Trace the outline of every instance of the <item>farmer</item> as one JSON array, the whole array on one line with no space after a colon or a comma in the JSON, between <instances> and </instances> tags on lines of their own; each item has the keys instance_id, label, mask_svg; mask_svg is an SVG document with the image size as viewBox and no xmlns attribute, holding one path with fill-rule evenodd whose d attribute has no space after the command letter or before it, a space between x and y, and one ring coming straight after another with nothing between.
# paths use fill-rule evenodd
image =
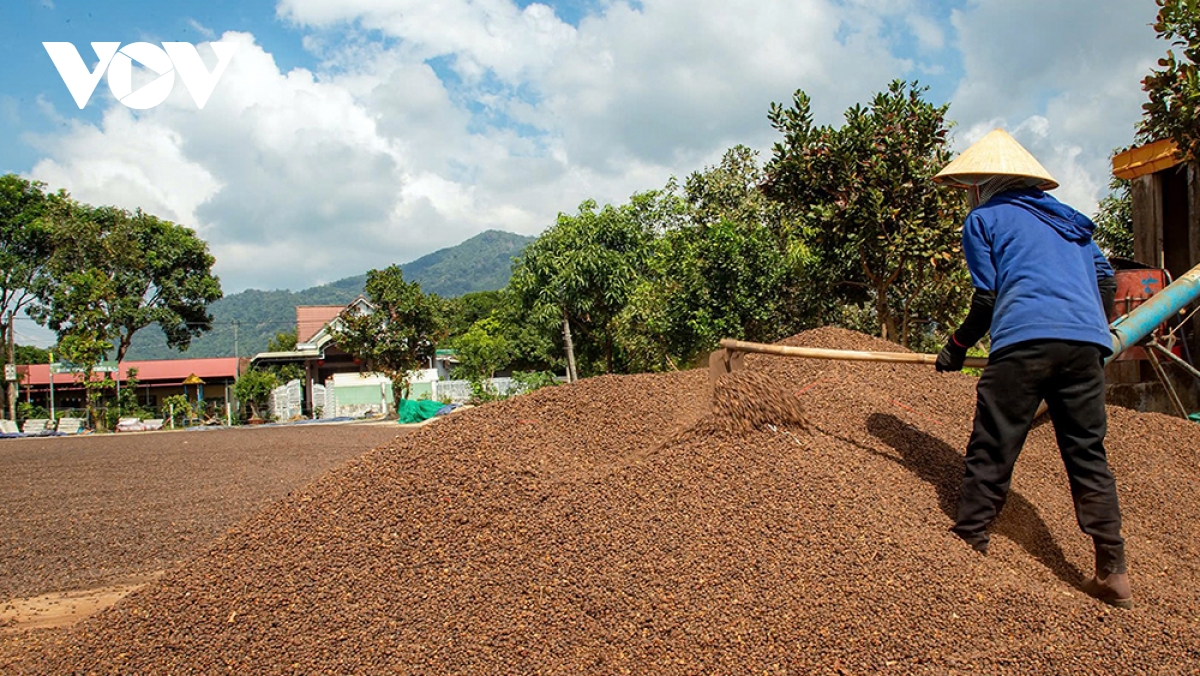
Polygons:
<instances>
[{"instance_id":1,"label":"farmer","mask_svg":"<svg viewBox=\"0 0 1200 676\"><path fill-rule=\"evenodd\" d=\"M1106 430L1104 359L1113 352L1106 318L1116 292L1112 269L1092 238L1095 226L1088 218L1045 193L1058 185L1033 156L1003 130L996 129L978 141L936 175L935 182L966 190L971 209L962 229L963 250L975 290L969 313L938 356L936 371L961 371L968 348L991 331L990 359L977 385L977 403L972 433L966 450L965 469L953 532L984 555L990 538L987 530L1005 503L1014 468L1040 403L1046 402L1067 473L1080 530L1094 539L1096 575L1084 584L1085 591L1107 603L1124 608L1132 607L1116 485L1107 462L1104 441Z\"/></svg>"}]
</instances>

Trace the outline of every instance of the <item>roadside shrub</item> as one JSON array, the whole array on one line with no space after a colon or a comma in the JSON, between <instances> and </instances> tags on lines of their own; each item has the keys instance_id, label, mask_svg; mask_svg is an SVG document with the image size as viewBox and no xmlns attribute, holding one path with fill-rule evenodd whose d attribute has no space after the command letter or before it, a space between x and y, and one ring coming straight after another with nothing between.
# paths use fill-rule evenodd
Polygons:
<instances>
[{"instance_id":1,"label":"roadside shrub","mask_svg":"<svg viewBox=\"0 0 1200 676\"><path fill-rule=\"evenodd\" d=\"M519 372L513 372L512 376L515 386L515 393L520 394L534 391L543 387L551 386L555 386L559 384L552 372L548 371Z\"/></svg>"},{"instance_id":2,"label":"roadside shrub","mask_svg":"<svg viewBox=\"0 0 1200 676\"><path fill-rule=\"evenodd\" d=\"M49 419L49 412L43 407L26 402L17 402L17 419L21 421L29 419Z\"/></svg>"}]
</instances>

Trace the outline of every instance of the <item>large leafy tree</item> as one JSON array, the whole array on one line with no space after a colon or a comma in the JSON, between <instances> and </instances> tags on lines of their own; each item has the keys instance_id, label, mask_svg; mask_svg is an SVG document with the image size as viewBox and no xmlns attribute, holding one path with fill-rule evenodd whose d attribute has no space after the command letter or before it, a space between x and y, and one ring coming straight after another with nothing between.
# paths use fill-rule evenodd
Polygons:
<instances>
[{"instance_id":1,"label":"large leafy tree","mask_svg":"<svg viewBox=\"0 0 1200 676\"><path fill-rule=\"evenodd\" d=\"M19 364L46 364L50 357L50 350L27 345L15 345L15 361Z\"/></svg>"},{"instance_id":2,"label":"large leafy tree","mask_svg":"<svg viewBox=\"0 0 1200 676\"><path fill-rule=\"evenodd\" d=\"M578 350L568 351L568 363L579 357L580 370L614 372L623 366L616 339L616 321L645 273L655 230L670 211L657 192L635 195L628 205L599 207L591 199L582 203L576 215L560 214L556 223L525 249L514 265L510 286L524 308L539 326L549 326L555 319Z\"/></svg>"},{"instance_id":3,"label":"large leafy tree","mask_svg":"<svg viewBox=\"0 0 1200 676\"><path fill-rule=\"evenodd\" d=\"M1139 140L1146 142L1167 138L1174 139L1182 155L1191 158L1199 157L1200 143L1200 74L1196 68L1200 57L1200 3L1195 0L1156 0L1159 9L1154 27L1157 36L1179 49L1178 57L1172 48L1158 62L1158 69L1152 69L1151 74L1143 79L1143 89L1148 93L1148 101L1143 104L1144 113L1139 128Z\"/></svg>"},{"instance_id":4,"label":"large leafy tree","mask_svg":"<svg viewBox=\"0 0 1200 676\"><path fill-rule=\"evenodd\" d=\"M358 311L354 305L344 311L330 327L334 343L343 350L364 360L369 368L379 371L391 378L396 398L402 399L407 397L409 372L420 368L434 356L435 346L445 335L438 300L423 293L418 282L405 282L400 266L394 265L382 270L374 269L368 272L364 291L373 308L370 312Z\"/></svg>"},{"instance_id":5,"label":"large leafy tree","mask_svg":"<svg viewBox=\"0 0 1200 676\"><path fill-rule=\"evenodd\" d=\"M540 319L529 309L522 305L506 292L504 302L489 316L498 323L500 333L507 341L511 350L511 358L507 366L514 371L537 371L560 370L566 362L559 343L555 340L556 336L555 328L559 325L557 317Z\"/></svg>"},{"instance_id":6,"label":"large leafy tree","mask_svg":"<svg viewBox=\"0 0 1200 676\"><path fill-rule=\"evenodd\" d=\"M58 333L58 359L76 365L75 379L86 391L86 404L91 420L97 421L96 409L101 395L111 382L93 370L113 348L110 311L116 292L115 280L109 271L94 264L103 254L96 234L102 226L93 219L93 209L64 197L49 206L47 218L52 225L50 234L52 251L47 267L48 282L39 288L39 304L30 308L29 313Z\"/></svg>"},{"instance_id":7,"label":"large leafy tree","mask_svg":"<svg viewBox=\"0 0 1200 676\"><path fill-rule=\"evenodd\" d=\"M660 339L668 364L676 366L693 363L703 354L713 349L722 337L764 341L776 340L785 326L781 311L786 289L787 269L782 254L770 232L753 224L722 220L666 232L654 262L654 283L631 306L632 316L631 327L640 326Z\"/></svg>"},{"instance_id":8,"label":"large leafy tree","mask_svg":"<svg viewBox=\"0 0 1200 676\"><path fill-rule=\"evenodd\" d=\"M655 243L648 276L635 293L622 316L620 337L634 360L631 366L641 369L681 368L697 361L724 337L768 341L782 337L792 328L789 299L794 295L796 266L788 263L781 208L763 195L758 186L763 177L754 151L739 145L726 152L720 164L691 174L684 183L682 201L687 206L681 218L668 219L662 236Z\"/></svg>"},{"instance_id":9,"label":"large leafy tree","mask_svg":"<svg viewBox=\"0 0 1200 676\"><path fill-rule=\"evenodd\" d=\"M466 333L477 321L490 317L494 313L512 302L511 294L506 289L466 293L457 297L442 299L442 306L441 310L448 337L452 340Z\"/></svg>"},{"instance_id":10,"label":"large leafy tree","mask_svg":"<svg viewBox=\"0 0 1200 676\"><path fill-rule=\"evenodd\" d=\"M8 320L10 313L14 315L36 301L39 288L47 282L46 273L51 251L50 230L45 219L49 200L58 199L58 196L46 196L43 184L26 180L13 174L0 176L0 309L3 313L0 326L6 332L0 338L7 340Z\"/></svg>"},{"instance_id":11,"label":"large leafy tree","mask_svg":"<svg viewBox=\"0 0 1200 676\"><path fill-rule=\"evenodd\" d=\"M453 344L460 362L459 370L468 378L474 380L485 380L493 378L496 372L509 364L514 356L513 346L505 335L504 328L498 320L492 317L488 317L476 321L469 330L455 340Z\"/></svg>"},{"instance_id":12,"label":"large leafy tree","mask_svg":"<svg viewBox=\"0 0 1200 676\"><path fill-rule=\"evenodd\" d=\"M113 381L102 375L96 375L95 368L114 346L109 339L109 319L106 308L112 295L113 280L94 268L73 271L64 271L57 275L54 303L59 312L69 307L69 319L60 322L56 328L59 334L58 351L60 360L76 364L75 379L85 390L89 416L94 423L102 419L96 413L102 393L114 385Z\"/></svg>"},{"instance_id":13,"label":"large leafy tree","mask_svg":"<svg viewBox=\"0 0 1200 676\"><path fill-rule=\"evenodd\" d=\"M761 191L759 186L765 177L759 164L757 152L743 145L738 145L726 151L718 165L704 168L689 175L684 183L684 195L688 206L687 219L688 224L703 225L726 221L759 225L777 231L781 228L782 210Z\"/></svg>"},{"instance_id":14,"label":"large leafy tree","mask_svg":"<svg viewBox=\"0 0 1200 676\"><path fill-rule=\"evenodd\" d=\"M13 174L0 176L0 346L6 346L14 329L12 322L21 311L32 307L41 291L48 282L47 269L51 251L51 240L45 217L49 201L59 197L46 195L42 184L29 181ZM0 349L0 363L7 363L8 349ZM9 402L7 388L12 387L5 381L5 403Z\"/></svg>"},{"instance_id":15,"label":"large leafy tree","mask_svg":"<svg viewBox=\"0 0 1200 676\"><path fill-rule=\"evenodd\" d=\"M304 377L304 369L295 363L277 363L264 366L264 370L269 371L275 378L278 383L287 383ZM276 332L275 336L269 339L266 348L266 352L286 352L295 350L298 343L298 332L296 328L286 331Z\"/></svg>"},{"instance_id":16,"label":"large leafy tree","mask_svg":"<svg viewBox=\"0 0 1200 676\"><path fill-rule=\"evenodd\" d=\"M1096 226L1094 238L1106 255L1132 258L1134 254L1134 246L1131 190L1129 181L1113 177L1109 185L1109 194L1100 201L1094 219Z\"/></svg>"},{"instance_id":17,"label":"large leafy tree","mask_svg":"<svg viewBox=\"0 0 1200 676\"><path fill-rule=\"evenodd\" d=\"M475 328L480 321L488 321L486 334L493 337L502 337L508 346L509 359L500 367L510 366L517 370L540 371L555 369L562 365L561 347L552 339L556 327L560 326L561 317L538 318L522 305L512 289L506 288L501 290L475 292L448 299L441 299L443 321L446 327L447 343L457 350L459 339Z\"/></svg>"},{"instance_id":18,"label":"large leafy tree","mask_svg":"<svg viewBox=\"0 0 1200 676\"><path fill-rule=\"evenodd\" d=\"M883 338L909 345L918 326L951 324L961 313L970 289L961 258L959 228L966 209L961 194L936 187L930 178L948 162L946 106L935 106L922 98L925 88L895 80L866 106L856 105L846 111L843 127L819 126L813 122L810 97L799 90L789 108L773 103L768 118L784 139L775 144L764 184L767 194L781 203L798 225L806 249L820 261L820 275L811 275L807 282L843 304L867 303L873 310L875 326ZM937 289L937 303L924 302L930 289Z\"/></svg>"},{"instance_id":19,"label":"large leafy tree","mask_svg":"<svg viewBox=\"0 0 1200 676\"><path fill-rule=\"evenodd\" d=\"M268 340L266 350L269 352L283 352L295 350L298 343L298 330L293 328L287 331L282 331L276 332L275 336Z\"/></svg>"},{"instance_id":20,"label":"large leafy tree","mask_svg":"<svg viewBox=\"0 0 1200 676\"><path fill-rule=\"evenodd\" d=\"M64 282L73 275L86 274L100 281L84 292L67 283L55 284L45 290L42 317L61 336L71 335L80 325L78 318L83 312L100 319L99 338L112 343L118 361L124 358L135 332L154 323L165 333L169 347L185 350L192 338L212 329L212 318L206 307L222 297L219 281L210 271L215 261L206 244L190 229L139 211L131 212L113 207L94 207L71 203L60 208L54 230L55 246L49 269L57 281Z\"/></svg>"}]
</instances>

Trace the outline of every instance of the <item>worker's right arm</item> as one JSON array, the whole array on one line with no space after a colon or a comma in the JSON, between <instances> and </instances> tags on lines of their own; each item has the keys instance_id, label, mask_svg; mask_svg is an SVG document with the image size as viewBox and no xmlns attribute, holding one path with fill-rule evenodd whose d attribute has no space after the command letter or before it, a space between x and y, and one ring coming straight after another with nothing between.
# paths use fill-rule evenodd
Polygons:
<instances>
[{"instance_id":1,"label":"worker's right arm","mask_svg":"<svg viewBox=\"0 0 1200 676\"><path fill-rule=\"evenodd\" d=\"M995 292L975 288L970 309L967 316L959 327L952 335L938 357L935 367L938 372L949 371L958 371L962 369L968 349L981 339L990 329L996 296Z\"/></svg>"},{"instance_id":2,"label":"worker's right arm","mask_svg":"<svg viewBox=\"0 0 1200 676\"><path fill-rule=\"evenodd\" d=\"M967 317L949 339L939 355L935 365L937 372L962 370L968 349L985 336L990 331L996 298L994 287L996 273L991 257L991 243L981 218L974 214L968 216L963 228L963 250L974 285L974 292Z\"/></svg>"},{"instance_id":3,"label":"worker's right arm","mask_svg":"<svg viewBox=\"0 0 1200 676\"><path fill-rule=\"evenodd\" d=\"M967 316L953 336L955 342L966 349L972 346L981 339L989 332L992 320L996 298L996 292L975 288L970 308Z\"/></svg>"},{"instance_id":4,"label":"worker's right arm","mask_svg":"<svg viewBox=\"0 0 1200 676\"><path fill-rule=\"evenodd\" d=\"M973 282L974 292L968 314L953 336L953 341L965 348L971 347L990 331L997 294L997 272L993 254L991 233L985 220L976 213L971 213L965 220L962 235L962 244L967 266Z\"/></svg>"}]
</instances>

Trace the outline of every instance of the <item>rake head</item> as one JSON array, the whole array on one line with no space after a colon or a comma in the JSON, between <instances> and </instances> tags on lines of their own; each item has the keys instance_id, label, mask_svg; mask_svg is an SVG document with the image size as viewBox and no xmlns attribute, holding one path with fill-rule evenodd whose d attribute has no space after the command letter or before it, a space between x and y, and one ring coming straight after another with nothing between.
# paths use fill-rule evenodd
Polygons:
<instances>
[{"instance_id":1,"label":"rake head","mask_svg":"<svg viewBox=\"0 0 1200 676\"><path fill-rule=\"evenodd\" d=\"M727 374L743 370L745 366L744 362L745 352L722 348L711 352L709 358L709 372L710 384L715 385L719 378Z\"/></svg>"}]
</instances>

